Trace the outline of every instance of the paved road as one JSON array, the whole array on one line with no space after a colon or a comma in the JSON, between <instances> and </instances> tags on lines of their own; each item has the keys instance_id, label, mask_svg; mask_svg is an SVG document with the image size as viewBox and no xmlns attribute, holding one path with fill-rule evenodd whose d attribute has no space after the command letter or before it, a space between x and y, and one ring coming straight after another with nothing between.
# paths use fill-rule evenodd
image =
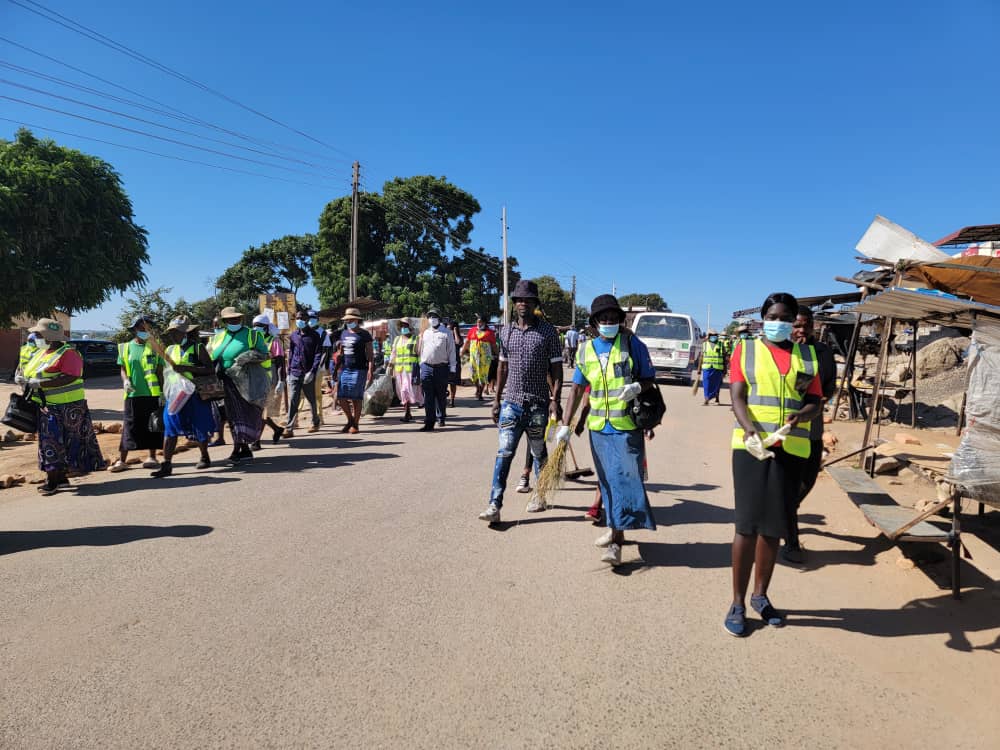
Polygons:
<instances>
[{"instance_id":1,"label":"paved road","mask_svg":"<svg viewBox=\"0 0 1000 750\"><path fill-rule=\"evenodd\" d=\"M652 498L661 529L636 534L616 572L601 564L593 540L600 532L582 519L593 485L570 486L547 514L526 515L523 496L510 495L503 530L490 530L475 517L484 504L496 437L485 410L466 397L444 432L422 435L390 416L356 436L342 436L332 427L264 451L252 469L194 473L189 452L172 478L156 484L139 471L81 482L77 491L43 500L23 491L0 500L0 748L276 747L871 747L993 747L1000 722L990 703L1000 694L996 652L1000 646L1000 606L990 582L969 572L966 600L954 604L940 581L893 564L899 553L876 539L857 511L824 479L806 507L812 530L803 537L813 559L807 570L778 569L772 591L776 604L792 611L789 627L734 640L720 630L729 595L728 544L732 536L727 408L700 406L685 387L664 386L671 413L650 449Z\"/></svg>"}]
</instances>

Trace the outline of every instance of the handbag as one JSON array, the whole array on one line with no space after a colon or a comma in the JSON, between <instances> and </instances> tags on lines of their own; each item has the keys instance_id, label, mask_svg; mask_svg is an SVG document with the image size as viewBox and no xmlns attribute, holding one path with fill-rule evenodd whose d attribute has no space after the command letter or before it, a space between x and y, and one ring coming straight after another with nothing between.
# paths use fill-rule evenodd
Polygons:
<instances>
[{"instance_id":1,"label":"handbag","mask_svg":"<svg viewBox=\"0 0 1000 750\"><path fill-rule=\"evenodd\" d=\"M35 433L38 429L38 424L41 407L29 397L30 388L26 386L22 395L15 392L11 394L8 406L0 422L15 429L28 433ZM45 403L45 397L42 391L38 390L43 407Z\"/></svg>"},{"instance_id":2,"label":"handbag","mask_svg":"<svg viewBox=\"0 0 1000 750\"><path fill-rule=\"evenodd\" d=\"M666 406L659 387L654 381L652 388L641 393L633 400L628 408L631 416L637 427L643 431L653 429L661 423L666 411ZM622 345L624 350L630 352L631 342L631 333L625 332L622 337L623 341ZM638 369L634 362L633 379L638 382L637 371Z\"/></svg>"},{"instance_id":3,"label":"handbag","mask_svg":"<svg viewBox=\"0 0 1000 750\"><path fill-rule=\"evenodd\" d=\"M193 381L195 385L196 392L200 399L204 401L212 401L224 398L224 388L220 379L214 374L207 375L194 376Z\"/></svg>"}]
</instances>

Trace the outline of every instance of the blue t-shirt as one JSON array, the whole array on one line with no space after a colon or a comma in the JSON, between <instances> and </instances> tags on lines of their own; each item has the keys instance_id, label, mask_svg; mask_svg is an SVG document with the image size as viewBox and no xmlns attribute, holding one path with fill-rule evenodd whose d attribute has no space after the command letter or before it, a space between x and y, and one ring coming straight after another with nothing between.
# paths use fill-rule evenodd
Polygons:
<instances>
[{"instance_id":1,"label":"blue t-shirt","mask_svg":"<svg viewBox=\"0 0 1000 750\"><path fill-rule=\"evenodd\" d=\"M633 378L637 380L650 380L655 378L655 369L652 363L647 346L637 337L632 335L629 348L633 364ZM605 367L613 345L613 341L598 337L592 340L595 352L601 361ZM574 384L584 386L590 384L578 366L574 370L573 380ZM619 432L608 421L600 432L607 434ZM590 341L585 344L589 345Z\"/></svg>"},{"instance_id":2,"label":"blue t-shirt","mask_svg":"<svg viewBox=\"0 0 1000 750\"><path fill-rule=\"evenodd\" d=\"M349 370L367 370L368 365L366 344L373 342L373 338L368 331L359 327L353 330L347 329L342 330L339 337L339 346L342 353L342 368Z\"/></svg>"}]
</instances>

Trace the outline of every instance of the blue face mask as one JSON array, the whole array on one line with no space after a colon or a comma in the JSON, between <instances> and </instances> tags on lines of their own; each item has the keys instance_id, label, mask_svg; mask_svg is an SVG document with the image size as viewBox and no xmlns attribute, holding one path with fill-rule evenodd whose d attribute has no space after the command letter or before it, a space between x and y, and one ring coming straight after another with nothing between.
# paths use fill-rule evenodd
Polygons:
<instances>
[{"instance_id":1,"label":"blue face mask","mask_svg":"<svg viewBox=\"0 0 1000 750\"><path fill-rule=\"evenodd\" d=\"M300 330L305 328L306 327L306 323L304 320L298 319L295 322L296 328Z\"/></svg>"},{"instance_id":2,"label":"blue face mask","mask_svg":"<svg viewBox=\"0 0 1000 750\"><path fill-rule=\"evenodd\" d=\"M712 343L716 343L718 341L718 337L716 336L708 336L708 341Z\"/></svg>"},{"instance_id":3,"label":"blue face mask","mask_svg":"<svg viewBox=\"0 0 1000 750\"><path fill-rule=\"evenodd\" d=\"M142 341L146 341L149 337L149 333L144 331L136 331L135 334L138 339Z\"/></svg>"},{"instance_id":4,"label":"blue face mask","mask_svg":"<svg viewBox=\"0 0 1000 750\"><path fill-rule=\"evenodd\" d=\"M407 335L410 333L410 329L408 327L404 327L400 329L401 336L402 335Z\"/></svg>"},{"instance_id":5,"label":"blue face mask","mask_svg":"<svg viewBox=\"0 0 1000 750\"><path fill-rule=\"evenodd\" d=\"M234 324L227 324L228 331L233 332L237 332L243 327L241 323L236 323Z\"/></svg>"},{"instance_id":6,"label":"blue face mask","mask_svg":"<svg viewBox=\"0 0 1000 750\"><path fill-rule=\"evenodd\" d=\"M355 321L351 321L346 324L347 328L351 330L357 328L358 323Z\"/></svg>"},{"instance_id":7,"label":"blue face mask","mask_svg":"<svg viewBox=\"0 0 1000 750\"><path fill-rule=\"evenodd\" d=\"M598 324L598 330L602 337L609 338L614 338L617 334L621 324Z\"/></svg>"},{"instance_id":8,"label":"blue face mask","mask_svg":"<svg viewBox=\"0 0 1000 750\"><path fill-rule=\"evenodd\" d=\"M777 343L783 342L789 339L793 330L793 323L784 321L765 321L763 325L764 333L768 340Z\"/></svg>"},{"instance_id":9,"label":"blue face mask","mask_svg":"<svg viewBox=\"0 0 1000 750\"><path fill-rule=\"evenodd\" d=\"M308 322L310 326L314 328L318 327L319 323L318 319L316 318L310 318Z\"/></svg>"}]
</instances>

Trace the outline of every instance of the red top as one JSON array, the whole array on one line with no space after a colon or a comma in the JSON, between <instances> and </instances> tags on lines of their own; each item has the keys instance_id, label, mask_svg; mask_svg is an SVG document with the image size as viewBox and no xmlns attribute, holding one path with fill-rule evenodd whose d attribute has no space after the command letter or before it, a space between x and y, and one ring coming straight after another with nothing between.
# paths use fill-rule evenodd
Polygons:
<instances>
[{"instance_id":1,"label":"red top","mask_svg":"<svg viewBox=\"0 0 1000 750\"><path fill-rule=\"evenodd\" d=\"M496 344L496 338L494 332L488 328L482 331L480 331L474 327L468 332L467 337L468 341L473 341L477 340L481 341L485 341L492 344Z\"/></svg>"},{"instance_id":2,"label":"red top","mask_svg":"<svg viewBox=\"0 0 1000 750\"><path fill-rule=\"evenodd\" d=\"M730 383L739 382L747 382L742 369L741 355L743 342L742 341L736 344L730 359L730 372L729 377ZM770 353L782 377L787 374L791 366L791 351L776 347L764 346ZM822 400L822 385L818 376L813 378L807 390L807 395L815 395Z\"/></svg>"},{"instance_id":3,"label":"red top","mask_svg":"<svg viewBox=\"0 0 1000 750\"><path fill-rule=\"evenodd\" d=\"M69 348L51 365L44 372L53 373L57 373L77 378L82 377L83 371L83 360L79 353L73 348Z\"/></svg>"}]
</instances>

